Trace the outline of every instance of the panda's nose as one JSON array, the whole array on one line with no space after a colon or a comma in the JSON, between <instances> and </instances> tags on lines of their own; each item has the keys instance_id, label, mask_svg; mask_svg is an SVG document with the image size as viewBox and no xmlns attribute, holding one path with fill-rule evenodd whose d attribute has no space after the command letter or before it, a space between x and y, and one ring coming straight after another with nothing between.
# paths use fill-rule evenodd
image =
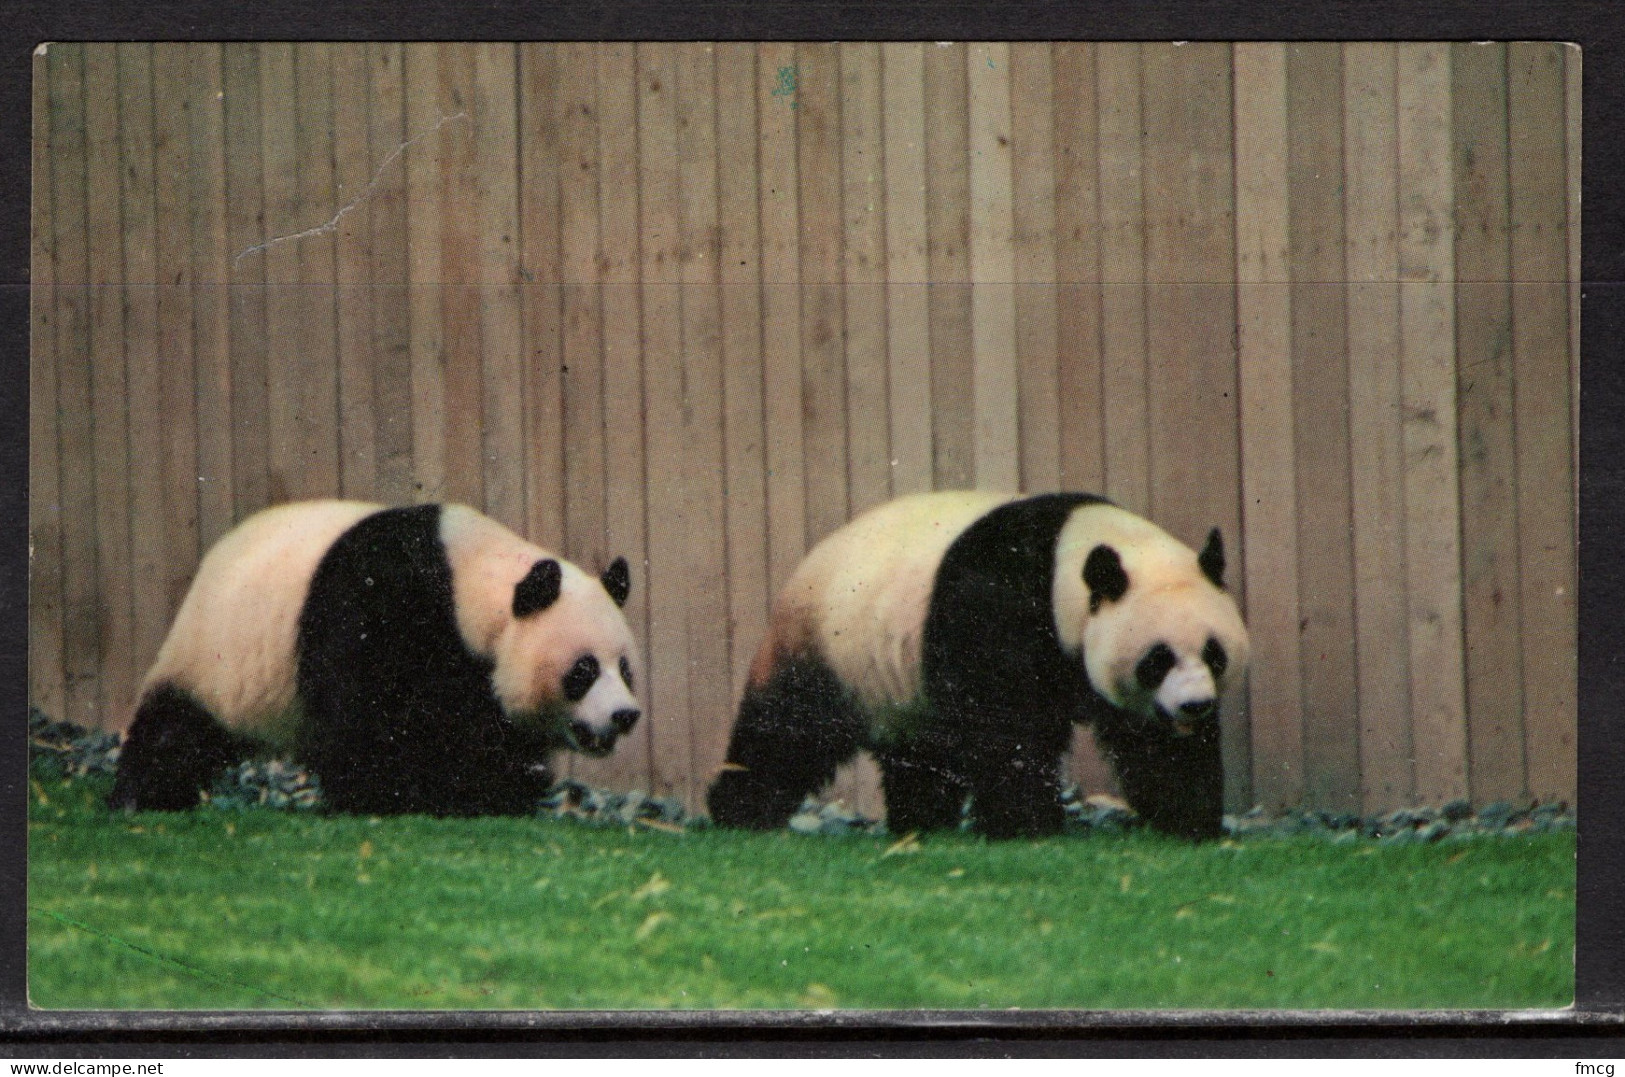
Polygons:
<instances>
[{"instance_id":1,"label":"panda's nose","mask_svg":"<svg viewBox=\"0 0 1625 1077\"><path fill-rule=\"evenodd\" d=\"M1181 703L1179 708L1183 716L1194 719L1203 718L1212 713L1216 705L1216 700L1211 698L1203 700L1191 700Z\"/></svg>"},{"instance_id":2,"label":"panda's nose","mask_svg":"<svg viewBox=\"0 0 1625 1077\"><path fill-rule=\"evenodd\" d=\"M629 732L636 725L641 713L638 709L623 709L613 713L611 717L611 723L618 734L623 735Z\"/></svg>"}]
</instances>

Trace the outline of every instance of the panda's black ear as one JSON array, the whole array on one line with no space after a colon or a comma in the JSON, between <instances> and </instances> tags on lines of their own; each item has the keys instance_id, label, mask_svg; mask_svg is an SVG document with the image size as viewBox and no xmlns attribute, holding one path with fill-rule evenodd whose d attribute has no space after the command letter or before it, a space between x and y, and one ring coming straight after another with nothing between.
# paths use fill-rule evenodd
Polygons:
<instances>
[{"instance_id":1,"label":"panda's black ear","mask_svg":"<svg viewBox=\"0 0 1625 1077\"><path fill-rule=\"evenodd\" d=\"M526 575L515 587L511 612L515 618L521 618L550 607L559 598L562 579L562 570L558 561L549 558L537 561Z\"/></svg>"},{"instance_id":2,"label":"panda's black ear","mask_svg":"<svg viewBox=\"0 0 1625 1077\"><path fill-rule=\"evenodd\" d=\"M1122 598L1128 589L1129 581L1117 551L1110 546L1102 544L1095 547L1087 557L1083 570L1083 579L1090 592L1090 613L1095 612L1103 601L1115 602Z\"/></svg>"},{"instance_id":3,"label":"panda's black ear","mask_svg":"<svg viewBox=\"0 0 1625 1077\"><path fill-rule=\"evenodd\" d=\"M628 563L624 557L616 557L600 576L604 587L617 606L624 607L630 592L631 583Z\"/></svg>"},{"instance_id":4,"label":"panda's black ear","mask_svg":"<svg viewBox=\"0 0 1625 1077\"><path fill-rule=\"evenodd\" d=\"M1216 586L1222 589L1224 585L1223 578L1225 566L1225 558L1221 533L1218 527L1213 527L1209 533L1206 544L1198 558L1200 568L1204 575Z\"/></svg>"}]
</instances>

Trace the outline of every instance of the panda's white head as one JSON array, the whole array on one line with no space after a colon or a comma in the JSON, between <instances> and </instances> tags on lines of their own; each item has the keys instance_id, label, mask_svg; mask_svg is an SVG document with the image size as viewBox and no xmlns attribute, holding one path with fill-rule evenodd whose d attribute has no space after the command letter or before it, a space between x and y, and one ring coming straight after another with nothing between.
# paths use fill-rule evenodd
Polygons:
<instances>
[{"instance_id":1,"label":"panda's white head","mask_svg":"<svg viewBox=\"0 0 1625 1077\"><path fill-rule=\"evenodd\" d=\"M1189 735L1216 718L1224 691L1244 675L1248 658L1248 636L1235 602L1223 586L1224 556L1220 532L1214 528L1200 556L1172 539L1122 547L1104 541L1091 547L1081 568L1090 612L1083 631L1084 662L1094 690L1120 709L1163 726L1177 736Z\"/></svg>"},{"instance_id":2,"label":"panda's white head","mask_svg":"<svg viewBox=\"0 0 1625 1077\"><path fill-rule=\"evenodd\" d=\"M621 609L631 589L627 562L619 557L596 579L567 561L545 556L536 560L513 588L507 618L495 640L492 684L506 712L513 718L537 720L552 725L558 741L593 757L605 754L638 722L641 712L634 690L641 671L634 641Z\"/></svg>"}]
</instances>

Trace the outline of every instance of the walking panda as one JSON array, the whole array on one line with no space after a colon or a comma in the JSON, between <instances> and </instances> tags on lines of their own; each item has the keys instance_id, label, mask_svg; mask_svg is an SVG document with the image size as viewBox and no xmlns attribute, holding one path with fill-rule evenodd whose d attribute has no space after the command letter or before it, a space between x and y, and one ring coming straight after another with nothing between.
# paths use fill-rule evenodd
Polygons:
<instances>
[{"instance_id":1,"label":"walking panda","mask_svg":"<svg viewBox=\"0 0 1625 1077\"><path fill-rule=\"evenodd\" d=\"M750 672L722 772L709 791L710 815L720 826L777 828L862 747L874 754L882 771L888 828L895 833L957 826L968 794L975 826L991 838L1052 833L1062 828L1061 765L1074 722L1090 723L1131 805L1160 831L1195 839L1216 837L1222 824L1219 698L1245 672L1249 639L1235 603L1223 586L1224 553L1217 528L1199 555L1151 523L1101 498L1077 493L1021 497L981 492L941 492L904 497L873 509L824 539L807 555L777 599L767 638Z\"/></svg>"},{"instance_id":2,"label":"walking panda","mask_svg":"<svg viewBox=\"0 0 1625 1077\"><path fill-rule=\"evenodd\" d=\"M640 658L621 610L631 587L627 563L619 558L597 579L472 509L452 504L392 508L343 500L285 504L255 514L221 539L205 557L142 688L138 711L124 739L110 804L115 808L177 810L193 807L216 773L256 747L288 752L315 770L330 809L355 813L510 814L530 811L551 782L547 759L560 747L602 756L640 716L633 686Z\"/></svg>"}]
</instances>

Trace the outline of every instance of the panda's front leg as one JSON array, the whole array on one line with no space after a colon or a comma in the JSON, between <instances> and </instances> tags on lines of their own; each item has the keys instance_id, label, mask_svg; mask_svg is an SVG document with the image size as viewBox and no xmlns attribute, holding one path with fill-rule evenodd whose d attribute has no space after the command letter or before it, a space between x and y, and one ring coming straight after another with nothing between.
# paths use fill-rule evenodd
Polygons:
<instances>
[{"instance_id":1,"label":"panda's front leg","mask_svg":"<svg viewBox=\"0 0 1625 1077\"><path fill-rule=\"evenodd\" d=\"M975 830L992 839L1052 835L1064 828L1065 811L1061 796L1061 762L1063 750L1053 743L1054 738L1038 731L997 727L967 742L965 756L972 798L972 813Z\"/></svg>"},{"instance_id":2,"label":"panda's front leg","mask_svg":"<svg viewBox=\"0 0 1625 1077\"><path fill-rule=\"evenodd\" d=\"M1017 751L1007 759L1008 769L986 768L972 790L972 812L975 830L993 839L1042 836L1060 833L1064 827L1065 812L1061 797L1059 758L1045 759Z\"/></svg>"},{"instance_id":3,"label":"panda's front leg","mask_svg":"<svg viewBox=\"0 0 1625 1077\"><path fill-rule=\"evenodd\" d=\"M875 754L881 768L887 827L893 834L957 828L961 823L968 787L952 760L943 753L926 751L915 745L879 750Z\"/></svg>"},{"instance_id":4,"label":"panda's front leg","mask_svg":"<svg viewBox=\"0 0 1625 1077\"><path fill-rule=\"evenodd\" d=\"M1201 723L1195 731L1182 737L1122 714L1108 714L1095 719L1095 737L1114 769L1126 800L1154 830L1194 841L1212 840L1222 836L1223 796L1223 772L1220 724L1216 716Z\"/></svg>"}]
</instances>

